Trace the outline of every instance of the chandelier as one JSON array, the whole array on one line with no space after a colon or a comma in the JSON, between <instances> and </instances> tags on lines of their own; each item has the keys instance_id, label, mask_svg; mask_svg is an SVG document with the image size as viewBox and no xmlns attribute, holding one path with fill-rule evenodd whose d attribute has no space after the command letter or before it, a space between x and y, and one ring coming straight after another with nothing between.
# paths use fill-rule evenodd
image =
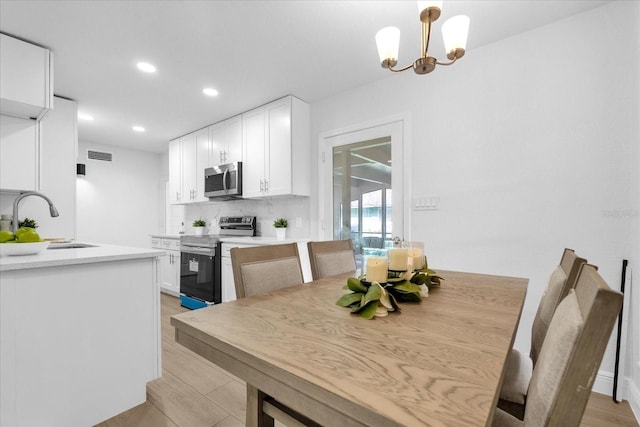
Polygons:
<instances>
[{"instance_id":1,"label":"chandelier","mask_svg":"<svg viewBox=\"0 0 640 427\"><path fill-rule=\"evenodd\" d=\"M436 65L451 65L464 55L466 46L469 24L469 17L462 15L455 16L446 21L442 26L442 31L445 48L449 62L442 62L433 57L428 55L428 51L431 32L431 24L440 17L443 1L417 1L422 30L422 38L421 57L416 59L414 63L399 69L393 69L397 64L399 46L400 30L395 27L385 27L376 33L376 42L382 67L394 72L401 72L413 68L416 74L426 74L432 71Z\"/></svg>"}]
</instances>

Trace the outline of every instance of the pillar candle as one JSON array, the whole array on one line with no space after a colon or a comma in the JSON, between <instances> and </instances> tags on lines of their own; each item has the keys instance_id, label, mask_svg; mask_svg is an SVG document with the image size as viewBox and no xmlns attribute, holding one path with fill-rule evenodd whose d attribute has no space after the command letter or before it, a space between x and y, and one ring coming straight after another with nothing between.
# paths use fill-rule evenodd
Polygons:
<instances>
[{"instance_id":1,"label":"pillar candle","mask_svg":"<svg viewBox=\"0 0 640 427\"><path fill-rule=\"evenodd\" d=\"M366 280L369 282L373 282L386 283L388 274L387 265L387 259L384 257L378 257L372 256L367 259L366 268Z\"/></svg>"},{"instance_id":2,"label":"pillar candle","mask_svg":"<svg viewBox=\"0 0 640 427\"><path fill-rule=\"evenodd\" d=\"M389 262L389 270L402 271L407 271L407 265L408 249L404 248L395 248L388 250Z\"/></svg>"}]
</instances>

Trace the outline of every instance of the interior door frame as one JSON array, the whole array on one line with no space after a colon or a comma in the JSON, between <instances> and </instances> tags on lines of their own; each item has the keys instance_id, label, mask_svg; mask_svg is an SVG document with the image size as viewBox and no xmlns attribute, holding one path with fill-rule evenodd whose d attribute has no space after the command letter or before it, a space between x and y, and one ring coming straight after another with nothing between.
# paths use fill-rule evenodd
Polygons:
<instances>
[{"instance_id":1,"label":"interior door frame","mask_svg":"<svg viewBox=\"0 0 640 427\"><path fill-rule=\"evenodd\" d=\"M318 137L318 164L319 178L318 182L319 198L319 209L318 234L322 240L333 240L332 186L333 164L333 147L387 136L391 136L392 158L392 184L393 204L399 203L402 208L401 221L398 228L394 217L394 230L393 235L405 240L410 240L411 222L411 196L412 192L411 173L411 144L410 131L411 127L410 112L373 120L368 122L356 124L330 131L320 133Z\"/></svg>"}]
</instances>

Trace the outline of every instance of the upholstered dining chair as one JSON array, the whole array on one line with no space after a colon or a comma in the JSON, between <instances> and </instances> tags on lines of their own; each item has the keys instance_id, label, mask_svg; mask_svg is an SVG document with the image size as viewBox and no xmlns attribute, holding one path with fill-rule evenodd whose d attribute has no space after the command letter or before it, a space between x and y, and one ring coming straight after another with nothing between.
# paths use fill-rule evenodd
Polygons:
<instances>
[{"instance_id":1,"label":"upholstered dining chair","mask_svg":"<svg viewBox=\"0 0 640 427\"><path fill-rule=\"evenodd\" d=\"M286 244L239 248L232 248L230 252L237 299L256 295L304 283L297 245L296 243Z\"/></svg>"},{"instance_id":2,"label":"upholstered dining chair","mask_svg":"<svg viewBox=\"0 0 640 427\"><path fill-rule=\"evenodd\" d=\"M521 426L528 427L547 426L578 427L580 423L591 392L592 386L617 317L621 308L623 298L621 293L611 290L600 276L593 265L583 264L579 273L576 285L556 309L539 353L530 382L523 421L497 407L493 423L493 427L506 427Z\"/></svg>"},{"instance_id":3,"label":"upholstered dining chair","mask_svg":"<svg viewBox=\"0 0 640 427\"><path fill-rule=\"evenodd\" d=\"M554 313L557 307L563 299L575 285L581 266L586 263L586 259L577 256L574 250L566 248L563 252L559 265L552 273L539 305L532 325L530 354L526 355L515 349L511 350L505 366L505 373L498 403L498 407L508 412L522 420L524 416L527 391L532 373L537 361L540 350Z\"/></svg>"},{"instance_id":4,"label":"upholstered dining chair","mask_svg":"<svg viewBox=\"0 0 640 427\"><path fill-rule=\"evenodd\" d=\"M331 241L320 241L307 243L312 275L313 280L345 273L356 273L356 267L355 257L351 240L335 240Z\"/></svg>"},{"instance_id":5,"label":"upholstered dining chair","mask_svg":"<svg viewBox=\"0 0 640 427\"><path fill-rule=\"evenodd\" d=\"M237 299L258 295L279 289L302 284L303 278L297 244L286 244L240 248L232 248L230 252ZM269 424L265 419L275 419L288 426L318 426L313 421L282 404L247 383L247 405L260 407L260 425L273 425L272 420Z\"/></svg>"}]
</instances>

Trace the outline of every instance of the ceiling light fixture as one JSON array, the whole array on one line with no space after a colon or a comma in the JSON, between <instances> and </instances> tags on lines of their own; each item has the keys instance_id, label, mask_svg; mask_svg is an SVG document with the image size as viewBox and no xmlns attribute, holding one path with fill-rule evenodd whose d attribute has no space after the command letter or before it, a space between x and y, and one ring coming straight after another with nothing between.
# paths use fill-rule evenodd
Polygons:
<instances>
[{"instance_id":1,"label":"ceiling light fixture","mask_svg":"<svg viewBox=\"0 0 640 427\"><path fill-rule=\"evenodd\" d=\"M86 121L93 121L94 119L94 117L88 114L84 113L78 113L78 119Z\"/></svg>"},{"instance_id":2,"label":"ceiling light fixture","mask_svg":"<svg viewBox=\"0 0 640 427\"><path fill-rule=\"evenodd\" d=\"M144 72L149 73L155 73L157 68L153 65L149 63L143 62L139 62L136 64L138 69Z\"/></svg>"},{"instance_id":3,"label":"ceiling light fixture","mask_svg":"<svg viewBox=\"0 0 640 427\"><path fill-rule=\"evenodd\" d=\"M462 15L455 16L446 21L442 26L442 30L445 48L449 62L441 62L434 57L428 56L428 51L431 32L431 24L437 20L441 13L443 1L417 1L422 30L422 46L421 57L416 59L414 63L400 69L393 69L397 64L399 46L400 30L395 27L385 27L376 33L376 41L382 67L394 72L401 72L413 68L416 74L426 74L432 71L436 65L451 65L464 55L466 46L469 24L469 17Z\"/></svg>"},{"instance_id":4,"label":"ceiling light fixture","mask_svg":"<svg viewBox=\"0 0 640 427\"><path fill-rule=\"evenodd\" d=\"M137 126L132 126L132 129L137 132L144 132L145 130L145 128L141 126L139 126L135 125Z\"/></svg>"},{"instance_id":5,"label":"ceiling light fixture","mask_svg":"<svg viewBox=\"0 0 640 427\"><path fill-rule=\"evenodd\" d=\"M202 92L206 95L211 96L211 97L218 96L218 91L212 88L204 88Z\"/></svg>"}]
</instances>

